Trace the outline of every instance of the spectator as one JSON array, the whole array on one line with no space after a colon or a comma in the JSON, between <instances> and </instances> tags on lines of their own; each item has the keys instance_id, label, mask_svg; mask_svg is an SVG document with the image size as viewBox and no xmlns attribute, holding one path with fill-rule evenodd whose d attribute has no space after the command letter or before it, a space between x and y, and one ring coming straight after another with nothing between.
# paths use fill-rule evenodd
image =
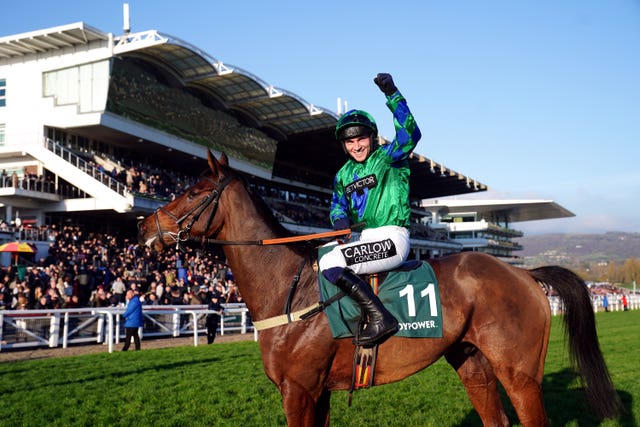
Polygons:
<instances>
[{"instance_id":1,"label":"spectator","mask_svg":"<svg viewBox=\"0 0 640 427\"><path fill-rule=\"evenodd\" d=\"M125 342L122 351L126 351L129 349L131 338L133 338L136 352L141 349L140 338L138 331L144 324L144 318L142 309L142 305L138 296L133 290L128 290L126 293L126 309L122 316L125 318Z\"/></svg>"},{"instance_id":2,"label":"spectator","mask_svg":"<svg viewBox=\"0 0 640 427\"><path fill-rule=\"evenodd\" d=\"M80 306L78 295L70 295L72 296L67 296L65 301L63 305L63 308L68 308L66 309L73 308L79 308Z\"/></svg>"},{"instance_id":3,"label":"spectator","mask_svg":"<svg viewBox=\"0 0 640 427\"><path fill-rule=\"evenodd\" d=\"M111 291L114 296L118 298L119 302L124 302L124 294L126 289L126 285L123 280L121 276L117 276L115 280L111 283Z\"/></svg>"},{"instance_id":4,"label":"spectator","mask_svg":"<svg viewBox=\"0 0 640 427\"><path fill-rule=\"evenodd\" d=\"M151 306L155 306L159 305L159 302L157 297L155 293L151 292L150 292L146 294L145 303L145 305Z\"/></svg>"},{"instance_id":5,"label":"spectator","mask_svg":"<svg viewBox=\"0 0 640 427\"><path fill-rule=\"evenodd\" d=\"M208 306L208 310L215 312L213 313L208 313L206 318L207 338L207 343L212 344L214 343L220 318L223 312L223 308L221 304L222 296L217 292L212 285L207 293L204 286L206 295L205 300Z\"/></svg>"},{"instance_id":6,"label":"spectator","mask_svg":"<svg viewBox=\"0 0 640 427\"><path fill-rule=\"evenodd\" d=\"M48 299L45 295L42 295L38 300L35 306L35 309L39 309L43 310L52 308Z\"/></svg>"},{"instance_id":7,"label":"spectator","mask_svg":"<svg viewBox=\"0 0 640 427\"><path fill-rule=\"evenodd\" d=\"M11 304L9 300L6 298L6 294L2 293L0 293L0 310L3 310L10 309Z\"/></svg>"},{"instance_id":8,"label":"spectator","mask_svg":"<svg viewBox=\"0 0 640 427\"><path fill-rule=\"evenodd\" d=\"M93 293L90 299L90 303L92 307L106 307L110 306L110 302L107 297L107 295L104 290L103 286L99 286L97 290Z\"/></svg>"},{"instance_id":9,"label":"spectator","mask_svg":"<svg viewBox=\"0 0 640 427\"><path fill-rule=\"evenodd\" d=\"M180 305L191 302L191 294L195 303L200 304L197 292L199 284L221 284L220 291L226 300L228 292L226 286L229 281L231 302L237 300L237 292L231 273L217 256L205 253L198 253L188 247L181 264L185 271L181 281L177 279L177 251L171 250L164 253L154 253L149 249L113 235L83 231L80 226L68 226L58 227L50 226L43 229L43 238L56 237L50 243L48 256L40 259L34 267L27 269L24 281L19 281L15 266L0 268L0 292L5 292L4 302L10 305L19 291L24 293L28 301L27 308L48 308L66 306L70 296L77 295L80 307L103 307L116 306L124 302L124 291L133 284L141 296L155 291L156 298L146 298L145 304L171 304ZM39 300L44 295L47 299L45 307ZM222 280L215 279L218 274ZM55 294L49 289L56 289ZM191 290L197 291L192 295Z\"/></svg>"}]
</instances>

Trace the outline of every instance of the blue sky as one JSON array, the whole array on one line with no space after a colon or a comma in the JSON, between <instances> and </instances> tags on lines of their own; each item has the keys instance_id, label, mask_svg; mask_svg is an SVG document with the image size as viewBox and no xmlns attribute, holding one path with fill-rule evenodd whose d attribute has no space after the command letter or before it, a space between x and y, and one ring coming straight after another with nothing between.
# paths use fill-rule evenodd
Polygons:
<instances>
[{"instance_id":1,"label":"blue sky","mask_svg":"<svg viewBox=\"0 0 640 427\"><path fill-rule=\"evenodd\" d=\"M384 136L392 136L392 124L383 98L371 80L379 71L392 73L400 90L405 94L424 135L415 151L489 186L492 191L480 195L488 198L551 199L578 215L573 218L513 224L527 234L548 232L599 233L607 231L640 231L640 2L636 0L592 0L450 1L406 0L402 2L326 0L321 2L285 1L130 1L131 32L154 29L187 41L224 63L242 68L274 86L292 92L311 103L335 111L337 97L347 100L349 108L363 108L375 115ZM23 1L6 3L0 37L80 21L117 36L122 33L122 1Z\"/></svg>"}]
</instances>

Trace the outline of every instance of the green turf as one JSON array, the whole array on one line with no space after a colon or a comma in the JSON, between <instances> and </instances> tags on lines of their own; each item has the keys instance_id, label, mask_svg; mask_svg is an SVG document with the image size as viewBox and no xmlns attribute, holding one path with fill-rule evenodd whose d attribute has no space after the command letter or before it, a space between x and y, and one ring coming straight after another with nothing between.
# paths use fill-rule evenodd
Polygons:
<instances>
[{"instance_id":1,"label":"green turf","mask_svg":"<svg viewBox=\"0 0 640 427\"><path fill-rule=\"evenodd\" d=\"M90 426L124 425L129 426L283 426L285 422L279 394L263 373L257 342L238 342L211 346L187 347L110 354L106 353L66 358L0 363L0 399L3 408L0 425L5 426ZM619 419L599 423L590 415L579 383L570 369L559 317L554 318L543 386L547 410L553 426L640 426L640 384L638 372L640 353L640 311L599 313L596 316L601 346L613 379L626 411ZM347 392L338 392L332 394L332 425L343 426L474 426L481 424L453 370L442 360L426 370L401 382L354 393L352 407L347 406ZM514 410L507 404L510 417L515 422Z\"/></svg>"}]
</instances>

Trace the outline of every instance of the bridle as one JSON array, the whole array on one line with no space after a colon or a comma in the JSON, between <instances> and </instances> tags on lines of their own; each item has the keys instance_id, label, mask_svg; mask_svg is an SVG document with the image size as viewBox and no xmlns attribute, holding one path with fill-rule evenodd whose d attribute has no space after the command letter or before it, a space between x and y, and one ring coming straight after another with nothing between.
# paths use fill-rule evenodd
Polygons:
<instances>
[{"instance_id":1,"label":"bridle","mask_svg":"<svg viewBox=\"0 0 640 427\"><path fill-rule=\"evenodd\" d=\"M209 194L179 218L163 207L156 209L154 213L157 235L163 246L166 246L163 236L170 236L176 244L176 250L185 251L183 244L188 241L198 241L204 244L243 245L280 245L298 242L305 242L330 237L343 236L351 233L350 229L340 230L303 236L260 240L232 241L224 241L208 238L204 234L200 239L190 235L191 229L208 207L213 205L204 229L208 230L217 211L220 197L223 190L237 177L229 174L217 183L209 176L203 177L216 185ZM265 329L286 324L313 316L338 299L342 298L345 294L340 292L324 302L319 303L300 311L292 312L291 307L294 295L304 267L307 261L307 257L303 257L302 261L291 283L283 315L261 321L254 321L254 327ZM174 220L179 230L177 233L162 230L158 212L161 212Z\"/></svg>"},{"instance_id":2,"label":"bridle","mask_svg":"<svg viewBox=\"0 0 640 427\"><path fill-rule=\"evenodd\" d=\"M191 229L209 205L213 203L213 207L209 215L204 231L208 230L217 211L219 199L222 192L237 176L230 175L221 180L209 194L182 216L178 217L164 207L160 207L153 213L157 231L156 235L160 240L163 246L167 247L162 236L169 236L176 244L176 249L185 252L182 244L188 241L199 242L203 244L232 245L254 245L258 246L277 245L284 245L292 243L307 242L323 239L349 235L351 231L363 228L366 223L358 223L347 229L303 235L299 236L254 240L244 240L240 241L220 240L213 238L209 238L204 235L200 237L190 236ZM174 220L179 229L177 233L162 230L159 218L160 211ZM191 220L183 228L182 225L190 216ZM204 177L215 184L209 176Z\"/></svg>"},{"instance_id":3,"label":"bridle","mask_svg":"<svg viewBox=\"0 0 640 427\"><path fill-rule=\"evenodd\" d=\"M166 246L163 236L168 235L175 241L176 249L184 252L183 242L200 240L203 244L212 242L224 244L259 245L270 244L265 241L243 241L239 242L225 241L218 241L214 239L207 239L205 235L201 238L195 238L190 235L191 229L208 207L213 205L204 229L208 230L217 211L221 193L236 176L230 175L223 178L211 192L198 203L180 217L178 217L163 207L158 208L154 213L154 218L157 230L157 235L163 246ZM293 278L290 287L284 310L285 314L259 322L254 321L254 328L256 323L262 328L269 328L308 318L320 312L325 306L319 303L300 311L292 313L291 308L294 294L301 277L302 271L307 261L307 257L303 257L302 261L297 272ZM160 224L158 212L162 212L174 220L179 229L177 233L163 231ZM214 180L205 175L205 178L215 184ZM274 244L285 244L284 238L280 241ZM184 227L183 225L190 218Z\"/></svg>"},{"instance_id":4,"label":"bridle","mask_svg":"<svg viewBox=\"0 0 640 427\"><path fill-rule=\"evenodd\" d=\"M168 236L175 242L177 250L184 252L183 244L189 240L197 240L190 235L191 228L196 223L207 208L212 204L212 208L206 223L204 230L208 230L217 211L220 196L223 190L232 182L235 177L230 175L225 177L218 182L216 187L212 189L210 193L183 215L178 217L164 207L160 207L154 211L154 218L158 236L164 247L166 245L162 236ZM158 214L160 211L174 220L179 230L177 233L162 230ZM204 177L216 185L216 182L208 176ZM183 224L190 218L184 227Z\"/></svg>"}]
</instances>

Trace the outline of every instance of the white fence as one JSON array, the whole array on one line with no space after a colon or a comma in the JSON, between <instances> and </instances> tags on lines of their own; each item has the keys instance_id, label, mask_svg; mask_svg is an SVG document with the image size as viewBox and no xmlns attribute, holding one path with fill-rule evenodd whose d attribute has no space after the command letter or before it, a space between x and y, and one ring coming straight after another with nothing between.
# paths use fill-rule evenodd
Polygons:
<instances>
[{"instance_id":1,"label":"white fence","mask_svg":"<svg viewBox=\"0 0 640 427\"><path fill-rule=\"evenodd\" d=\"M0 311L0 351L38 347L63 348L77 344L99 343L108 346L108 351L112 352L115 346L124 336L124 323L121 316L125 308L77 308L75 309L8 311ZM140 334L146 337L170 337L193 336L194 346L198 346L198 337L200 333L206 333L205 323L207 314L216 312L207 310L207 306L143 306L144 325ZM226 304L220 320L218 330L220 334L235 333L245 334L253 331L255 340L257 336L251 324L247 309L244 304Z\"/></svg>"},{"instance_id":2,"label":"white fence","mask_svg":"<svg viewBox=\"0 0 640 427\"><path fill-rule=\"evenodd\" d=\"M620 311L624 310L622 299L622 294L607 294L608 307L608 311ZM558 315L563 313L563 306L558 296L548 297L551 309L553 315ZM591 298L594 312L601 312L606 311L604 305L604 295L592 295ZM636 294L626 295L627 301L627 309L632 310L640 309L640 295Z\"/></svg>"},{"instance_id":3,"label":"white fence","mask_svg":"<svg viewBox=\"0 0 640 427\"><path fill-rule=\"evenodd\" d=\"M107 345L109 353L114 351L114 344L118 344L125 335L121 316L125 308L79 308L77 309L9 311L0 311L0 351L40 347L65 348L71 345L93 344L97 343ZM198 335L206 332L205 321L206 315L214 312L207 310L207 306L143 306L145 321L140 337L176 337L193 336L194 347L198 345ZM256 340L257 333L252 326L245 304L226 304L224 312L221 317L218 330L221 335L228 333L253 333ZM608 294L609 311L623 311L622 294ZM558 297L548 297L553 316L562 314L563 308ZM627 295L628 309L633 310L640 309L640 295ZM592 296L592 303L595 312L604 311L603 296Z\"/></svg>"}]
</instances>

